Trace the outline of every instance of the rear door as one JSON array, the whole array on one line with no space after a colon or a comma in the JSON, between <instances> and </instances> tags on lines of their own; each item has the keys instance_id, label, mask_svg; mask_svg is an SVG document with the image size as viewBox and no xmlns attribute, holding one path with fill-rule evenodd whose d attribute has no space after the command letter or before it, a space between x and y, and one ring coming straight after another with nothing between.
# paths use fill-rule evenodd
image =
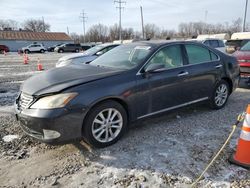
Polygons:
<instances>
[{"instance_id":1,"label":"rear door","mask_svg":"<svg viewBox=\"0 0 250 188\"><path fill-rule=\"evenodd\" d=\"M186 81L189 83L189 87L186 91L190 94L191 101L200 100L205 99L211 96L215 85L218 80L220 80L220 78L222 74L223 69L223 65L218 55L213 52L208 48L207 47L196 44L185 44L185 49L186 57L188 64L188 66L186 66L186 71L188 72L187 79Z\"/></svg>"}]
</instances>

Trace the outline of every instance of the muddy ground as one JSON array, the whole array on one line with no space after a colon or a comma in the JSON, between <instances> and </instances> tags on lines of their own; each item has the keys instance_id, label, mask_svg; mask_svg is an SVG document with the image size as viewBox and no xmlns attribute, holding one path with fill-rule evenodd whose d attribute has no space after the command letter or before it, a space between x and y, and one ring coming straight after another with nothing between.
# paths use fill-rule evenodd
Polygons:
<instances>
[{"instance_id":1,"label":"muddy ground","mask_svg":"<svg viewBox=\"0 0 250 188\"><path fill-rule=\"evenodd\" d=\"M163 114L159 116L147 119L133 124L130 130L118 143L103 149L95 149L90 147L82 141L58 146L53 146L40 143L24 134L15 119L12 106L21 84L30 76L42 73L36 70L37 59L39 58L45 70L53 68L58 58L65 54L48 53L44 54L29 54L29 64L24 66L22 57L17 54L0 55L0 187L149 187L188 187L199 175L230 133L232 124L234 123L238 113L243 112L250 101L250 87L243 83L231 96L226 107L222 110L214 111L208 108L206 104L202 104ZM229 144L212 167L208 171L203 179L199 182L198 187L250 187L250 172L243 168L230 164L227 159L234 153L240 132L239 127ZM7 142L2 139L7 135L18 135L17 139Z\"/></svg>"}]
</instances>

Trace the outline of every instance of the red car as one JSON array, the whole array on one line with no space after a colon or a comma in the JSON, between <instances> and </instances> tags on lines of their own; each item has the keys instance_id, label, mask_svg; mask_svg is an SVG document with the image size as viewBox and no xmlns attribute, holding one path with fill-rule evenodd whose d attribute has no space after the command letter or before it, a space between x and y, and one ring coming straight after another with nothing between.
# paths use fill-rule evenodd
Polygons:
<instances>
[{"instance_id":1,"label":"red car","mask_svg":"<svg viewBox=\"0 0 250 188\"><path fill-rule=\"evenodd\" d=\"M5 52L3 51L8 52L9 52L9 48L8 47L4 45L0 45L0 54L3 54Z\"/></svg>"},{"instance_id":2,"label":"red car","mask_svg":"<svg viewBox=\"0 0 250 188\"><path fill-rule=\"evenodd\" d=\"M250 41L247 43L237 51L234 53L232 54L237 58L239 65L240 63L240 71L241 77L248 77L250 80Z\"/></svg>"}]
</instances>

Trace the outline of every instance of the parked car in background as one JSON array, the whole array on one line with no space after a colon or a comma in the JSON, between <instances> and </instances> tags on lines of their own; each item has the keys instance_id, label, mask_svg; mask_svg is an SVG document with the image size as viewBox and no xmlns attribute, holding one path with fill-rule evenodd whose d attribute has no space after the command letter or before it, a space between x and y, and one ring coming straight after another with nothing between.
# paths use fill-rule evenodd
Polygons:
<instances>
[{"instance_id":1,"label":"parked car in background","mask_svg":"<svg viewBox=\"0 0 250 188\"><path fill-rule=\"evenodd\" d=\"M226 52L225 44L224 44L223 40L217 39L212 39L208 38L210 39L205 39L201 40L197 39L192 39L192 41L196 41L204 44L208 46L216 49L224 53Z\"/></svg>"},{"instance_id":2,"label":"parked car in background","mask_svg":"<svg viewBox=\"0 0 250 188\"><path fill-rule=\"evenodd\" d=\"M22 48L21 51L22 52L26 53L39 52L43 53L47 50L46 49L42 44L35 43L37 44L31 44L27 46Z\"/></svg>"},{"instance_id":3,"label":"parked car in background","mask_svg":"<svg viewBox=\"0 0 250 188\"><path fill-rule=\"evenodd\" d=\"M52 69L32 77L25 81L21 88L20 94L15 103L15 113L20 125L27 134L43 142L52 143L79 138L83 138L91 145L97 147L104 147L112 144L119 140L126 131L129 123L137 120L192 104L207 101L213 109L219 109L224 107L230 95L237 88L239 77L239 66L235 57L229 56L219 51L198 43L185 41L166 42L150 42L137 42L119 46L97 58L89 64L75 65Z\"/></svg>"},{"instance_id":4,"label":"parked car in background","mask_svg":"<svg viewBox=\"0 0 250 188\"><path fill-rule=\"evenodd\" d=\"M4 52L9 52L9 48L5 45L0 45L0 54L4 54Z\"/></svg>"},{"instance_id":5,"label":"parked car in background","mask_svg":"<svg viewBox=\"0 0 250 188\"><path fill-rule=\"evenodd\" d=\"M58 46L54 49L54 51L59 53L68 52L79 52L81 49L81 45L79 44L68 43L66 44L65 44Z\"/></svg>"},{"instance_id":6,"label":"parked car in background","mask_svg":"<svg viewBox=\"0 0 250 188\"><path fill-rule=\"evenodd\" d=\"M235 39L233 40L228 40L226 43L226 52L230 54L234 53L236 51L246 44L246 43L250 41L250 39Z\"/></svg>"},{"instance_id":7,"label":"parked car in background","mask_svg":"<svg viewBox=\"0 0 250 188\"><path fill-rule=\"evenodd\" d=\"M110 50L119 45L120 44L116 44L110 43L112 44L106 43L108 44L104 44L98 45L89 49L82 53L78 54L68 55L61 58L60 58L56 64L56 67L60 67L72 64L81 64L88 63L92 61L98 57L99 56L105 53Z\"/></svg>"},{"instance_id":8,"label":"parked car in background","mask_svg":"<svg viewBox=\"0 0 250 188\"><path fill-rule=\"evenodd\" d=\"M61 44L57 44L49 47L46 49L50 52L54 52L54 49L59 46L63 45L65 43L59 43Z\"/></svg>"},{"instance_id":9,"label":"parked car in background","mask_svg":"<svg viewBox=\"0 0 250 188\"><path fill-rule=\"evenodd\" d=\"M240 65L240 72L242 77L248 77L250 80L250 41L248 42L238 50L232 54L234 55L237 59Z\"/></svg>"},{"instance_id":10,"label":"parked car in background","mask_svg":"<svg viewBox=\"0 0 250 188\"><path fill-rule=\"evenodd\" d=\"M81 50L85 51L91 48L93 46L89 45L81 45Z\"/></svg>"}]
</instances>

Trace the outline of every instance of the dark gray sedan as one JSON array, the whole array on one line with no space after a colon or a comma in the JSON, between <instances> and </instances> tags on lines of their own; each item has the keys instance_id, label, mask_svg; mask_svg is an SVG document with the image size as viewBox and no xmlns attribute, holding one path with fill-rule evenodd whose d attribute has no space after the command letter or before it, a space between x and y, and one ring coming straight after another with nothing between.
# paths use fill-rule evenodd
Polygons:
<instances>
[{"instance_id":1,"label":"dark gray sedan","mask_svg":"<svg viewBox=\"0 0 250 188\"><path fill-rule=\"evenodd\" d=\"M31 136L43 142L59 142L79 138L83 138L90 144L96 147L104 147L115 143L126 131L130 122L195 103L207 101L213 109L220 109L225 105L230 94L234 91L238 84L239 74L239 67L235 58L201 44L185 41L187 42L139 42L120 46L106 53L89 64L67 66L50 70L30 78L23 84L20 94L15 103L16 117L25 132Z\"/></svg>"}]
</instances>

